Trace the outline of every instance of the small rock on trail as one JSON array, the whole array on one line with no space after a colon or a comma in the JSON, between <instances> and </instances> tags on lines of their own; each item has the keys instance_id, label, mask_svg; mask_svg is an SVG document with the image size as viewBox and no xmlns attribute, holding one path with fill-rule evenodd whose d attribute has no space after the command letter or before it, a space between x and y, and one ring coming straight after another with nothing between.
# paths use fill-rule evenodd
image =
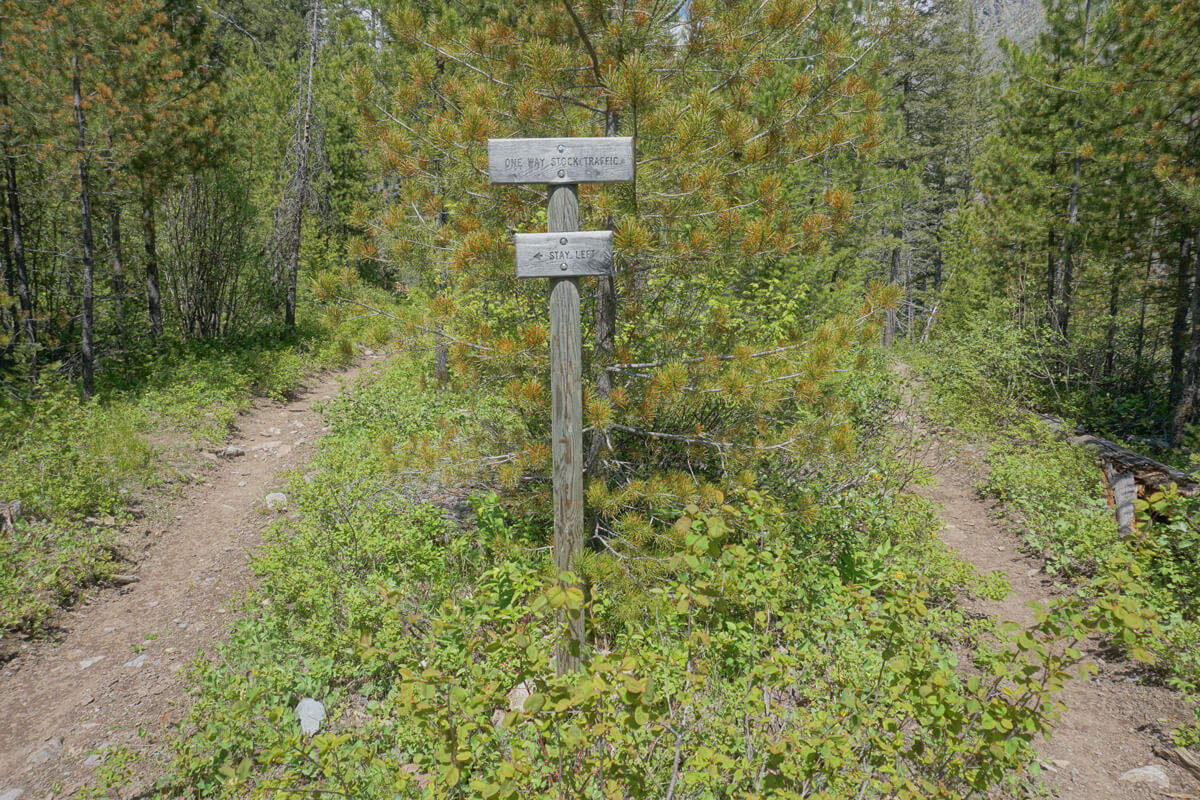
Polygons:
<instances>
[{"instance_id":1,"label":"small rock on trail","mask_svg":"<svg viewBox=\"0 0 1200 800\"><path fill-rule=\"evenodd\" d=\"M265 497L265 503L268 509L272 511L281 511L286 510L288 502L286 495L280 492L272 492Z\"/></svg>"},{"instance_id":2,"label":"small rock on trail","mask_svg":"<svg viewBox=\"0 0 1200 800\"><path fill-rule=\"evenodd\" d=\"M1119 780L1123 782L1152 785L1165 790L1170 788L1170 782L1168 777L1162 769L1152 764L1129 770L1120 776Z\"/></svg>"}]
</instances>

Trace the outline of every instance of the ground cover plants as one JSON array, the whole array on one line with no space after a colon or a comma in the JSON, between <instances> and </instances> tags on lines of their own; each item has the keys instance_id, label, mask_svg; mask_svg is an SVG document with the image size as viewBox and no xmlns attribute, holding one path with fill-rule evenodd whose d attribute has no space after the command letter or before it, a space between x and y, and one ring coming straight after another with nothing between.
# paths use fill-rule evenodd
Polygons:
<instances>
[{"instance_id":1,"label":"ground cover plants","mask_svg":"<svg viewBox=\"0 0 1200 800\"><path fill-rule=\"evenodd\" d=\"M837 487L842 469L863 462L846 458L801 489L747 475L725 486L664 482L644 526L647 545L615 555L597 542L590 548L588 594L562 587L552 566L548 518L497 484L502 465L480 457L480 449L517 420L481 390L422 391L430 364L402 359L374 383L357 387L323 409L332 430L314 461L291 481L294 513L277 521L253 565L260 578L227 642L191 667L195 705L177 740L174 773L158 787L162 796L267 797L333 793L350 797L876 797L963 797L1034 784L1037 767L1030 744L1058 713L1053 693L1078 672L1072 643L1092 629L1145 625L1135 604L1107 595L1098 602L1067 601L1043 611L1036 626L1011 636L999 630L979 665L960 664L951 647L964 621L955 596L982 581L933 536L936 517L921 499L898 490L911 468L879 439L862 485ZM593 633L582 673L558 676L551 660L563 613L587 613ZM301 732L294 709L304 696L322 700L329 717L315 736ZM448 474L475 487L470 518L448 515L447 484ZM882 361L863 380L894 396Z\"/></svg>"}]
</instances>

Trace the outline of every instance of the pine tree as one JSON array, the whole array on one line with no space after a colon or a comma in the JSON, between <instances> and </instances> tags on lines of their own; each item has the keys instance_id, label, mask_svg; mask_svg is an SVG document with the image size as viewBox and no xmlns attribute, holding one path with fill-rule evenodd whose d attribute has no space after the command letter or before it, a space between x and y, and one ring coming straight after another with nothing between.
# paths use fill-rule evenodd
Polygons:
<instances>
[{"instance_id":1,"label":"pine tree","mask_svg":"<svg viewBox=\"0 0 1200 800\"><path fill-rule=\"evenodd\" d=\"M503 137L632 135L639 163L633 186L580 186L580 227L614 229L617 266L613 279L585 285L585 329L595 334L585 351L588 496L594 535L614 549L639 546L639 522L665 497L685 495L696 481L726 483L746 468L786 465L799 476L829 448L851 448L847 430L834 420L843 404L829 380L850 343L876 332L872 305L811 331L797 318L764 314L763 309L791 299L761 289L760 280L789 258L822 252L830 235L850 220L852 195L829 180L813 179L801 204L793 202L787 186L799 172L818 177L821 164L868 155L878 142L881 96L873 88L882 42L896 23L880 6L818 9L802 3L691 3L686 18L670 7L636 1L609 6L539 2L490 14L451 7L390 4L381 15L389 43L370 66L351 77L363 124L363 144L372 149L382 188L366 224L377 233L358 244L356 255L380 262L429 305L408 321L408 332L436 344L444 336L453 381L499 385L502 400L525 421L499 477L509 486L548 474L545 286L514 279L510 232L545 230L544 192L538 187L490 188L486 181L486 139ZM319 280L321 294L331 300L346 290Z\"/></svg>"}]
</instances>

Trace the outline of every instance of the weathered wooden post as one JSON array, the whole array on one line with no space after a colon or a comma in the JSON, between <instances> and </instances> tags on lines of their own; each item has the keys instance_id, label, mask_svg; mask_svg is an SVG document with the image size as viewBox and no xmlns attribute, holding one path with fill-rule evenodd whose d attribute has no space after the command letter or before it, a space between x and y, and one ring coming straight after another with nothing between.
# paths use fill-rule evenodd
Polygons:
<instances>
[{"instance_id":1,"label":"weathered wooden post","mask_svg":"<svg viewBox=\"0 0 1200 800\"><path fill-rule=\"evenodd\" d=\"M489 178L493 184L548 184L547 234L519 234L515 235L517 277L550 277L550 326L555 564L559 572L573 571L575 555L582 550L584 541L584 511L580 305L578 277L612 273L612 233L608 231L578 231L578 183L628 182L634 179L633 139L629 137L589 137L585 138L489 139ZM582 613L569 619L570 640L558 643L556 661L558 674L579 670L585 633Z\"/></svg>"}]
</instances>

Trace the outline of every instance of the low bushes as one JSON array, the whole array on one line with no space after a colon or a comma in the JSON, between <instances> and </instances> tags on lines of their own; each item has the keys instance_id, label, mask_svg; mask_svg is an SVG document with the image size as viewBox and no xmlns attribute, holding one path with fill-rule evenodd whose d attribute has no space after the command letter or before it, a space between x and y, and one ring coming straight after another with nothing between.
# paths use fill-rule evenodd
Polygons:
<instances>
[{"instance_id":1,"label":"low bushes","mask_svg":"<svg viewBox=\"0 0 1200 800\"><path fill-rule=\"evenodd\" d=\"M896 491L884 447L849 487L840 462L802 488L773 480L768 494L751 475L724 489L704 484L670 496L665 480L641 531L653 547L606 554L598 570L599 541L584 561L590 591L561 588L551 562L549 520L484 490L473 499L474 520L456 523L431 498L446 496L439 474L482 486L493 482L502 460L477 449L513 422L478 392L453 390L423 394L418 387L428 365L400 363L378 382L333 401L325 410L332 432L306 474L292 481L296 514L278 523L254 563L261 580L225 646L191 666L196 704L176 746L174 774L159 789L172 796L225 797L331 794L350 797L966 797L1028 782L1037 771L1031 743L1058 713L1053 694L1073 673L1079 654L1070 645L1091 630L1148 626L1136 603L1106 592L1099 602L1066 601L1043 612L1033 630L996 634L987 660L961 665L951 645L965 624L953 598L977 577L935 538L932 512L920 499ZM551 659L564 615L587 613L593 638L581 674L558 676ZM316 736L302 734L293 709L303 696L321 700L329 716Z\"/></svg>"}]
</instances>

